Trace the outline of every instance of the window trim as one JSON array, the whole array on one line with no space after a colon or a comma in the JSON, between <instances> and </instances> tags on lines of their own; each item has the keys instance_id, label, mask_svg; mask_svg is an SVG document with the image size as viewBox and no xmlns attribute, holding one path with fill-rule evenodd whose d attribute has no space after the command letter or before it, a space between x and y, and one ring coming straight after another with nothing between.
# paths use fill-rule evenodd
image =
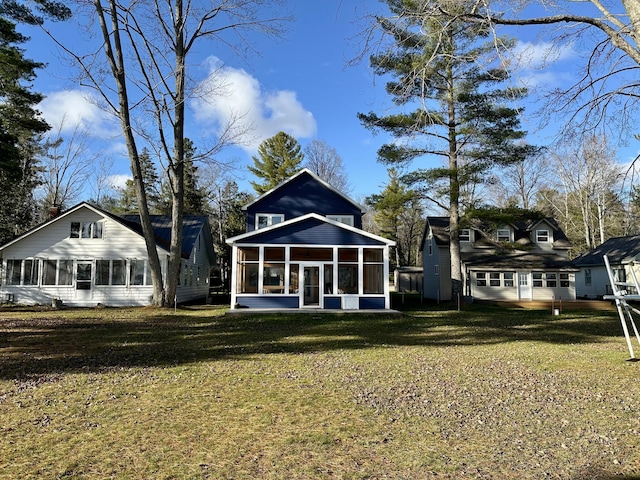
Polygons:
<instances>
[{"instance_id":1,"label":"window trim","mask_svg":"<svg viewBox=\"0 0 640 480\"><path fill-rule=\"evenodd\" d=\"M255 230L262 228L266 228L276 224L281 223L285 221L285 215L281 213L278 214L274 213L257 213L255 216ZM267 224L261 228L260 224L260 218L267 218ZM274 219L280 219L274 223Z\"/></svg>"},{"instance_id":2,"label":"window trim","mask_svg":"<svg viewBox=\"0 0 640 480\"><path fill-rule=\"evenodd\" d=\"M545 229L543 230L536 230L536 243L551 243L551 238L550 231ZM541 239L541 237L543 238L545 239Z\"/></svg>"},{"instance_id":3,"label":"window trim","mask_svg":"<svg viewBox=\"0 0 640 480\"><path fill-rule=\"evenodd\" d=\"M348 225L352 227L354 226L354 221L355 223L354 216L352 215L327 215L327 219Z\"/></svg>"}]
</instances>

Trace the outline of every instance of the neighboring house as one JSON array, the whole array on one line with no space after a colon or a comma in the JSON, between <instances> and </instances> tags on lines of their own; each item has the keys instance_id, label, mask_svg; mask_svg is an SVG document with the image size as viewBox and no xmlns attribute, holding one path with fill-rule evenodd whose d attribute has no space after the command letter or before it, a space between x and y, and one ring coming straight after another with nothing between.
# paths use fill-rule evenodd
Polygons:
<instances>
[{"instance_id":1,"label":"neighboring house","mask_svg":"<svg viewBox=\"0 0 640 480\"><path fill-rule=\"evenodd\" d=\"M460 232L460 239L463 282L463 295L472 299L509 301L566 299L575 301L575 270L568 258L570 243L554 219L546 218L541 220L500 226L495 232L495 238L489 241L476 230L463 228ZM422 241L425 298L447 301L451 299L451 273L449 243L449 217L428 217ZM509 245L509 249L497 250L495 242Z\"/></svg>"},{"instance_id":2,"label":"neighboring house","mask_svg":"<svg viewBox=\"0 0 640 480\"><path fill-rule=\"evenodd\" d=\"M100 304L111 306L149 305L152 293L152 288L145 242L138 215L116 215L86 203L81 203L0 247L2 266L0 300L26 304L51 304L59 301L70 306L93 306ZM177 298L178 303L206 297L208 293L210 267L214 261L213 244L206 216L184 216L182 263ZM166 276L171 229L171 216L153 215L152 222L163 272Z\"/></svg>"},{"instance_id":3,"label":"neighboring house","mask_svg":"<svg viewBox=\"0 0 640 480\"><path fill-rule=\"evenodd\" d=\"M612 295L612 290L610 280L605 265L603 256L607 255L612 269L620 282L632 281L631 270L633 264L640 255L640 234L632 236L610 238L598 247L575 258L574 265L580 270L576 277L576 294L578 298L597 299L605 295Z\"/></svg>"},{"instance_id":4,"label":"neighboring house","mask_svg":"<svg viewBox=\"0 0 640 480\"><path fill-rule=\"evenodd\" d=\"M364 208L307 169L299 172L244 207L247 214L247 233L226 240L232 248L231 308L342 309L390 309L389 280L389 248L394 242L361 230Z\"/></svg>"}]
</instances>

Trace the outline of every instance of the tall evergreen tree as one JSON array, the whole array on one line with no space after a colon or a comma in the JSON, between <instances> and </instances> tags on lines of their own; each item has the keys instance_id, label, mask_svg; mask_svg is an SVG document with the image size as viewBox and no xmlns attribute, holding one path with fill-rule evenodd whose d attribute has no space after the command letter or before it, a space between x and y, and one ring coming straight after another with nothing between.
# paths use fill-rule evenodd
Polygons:
<instances>
[{"instance_id":1,"label":"tall evergreen tree","mask_svg":"<svg viewBox=\"0 0 640 480\"><path fill-rule=\"evenodd\" d=\"M258 149L259 157L252 157L255 166L248 168L252 173L259 178L263 179L262 183L252 181L250 182L256 192L262 194L268 191L298 171L304 158L300 145L296 139L284 132L279 132L274 136L262 142Z\"/></svg>"},{"instance_id":2,"label":"tall evergreen tree","mask_svg":"<svg viewBox=\"0 0 640 480\"><path fill-rule=\"evenodd\" d=\"M43 67L41 64L25 58L22 50L16 46L28 40L16 31L15 24L0 16L0 182L3 200L0 204L0 244L31 225L35 211L33 192L38 182L37 175L38 166L36 156L40 149L39 142L42 135L49 129L49 125L41 118L35 107L44 97L32 91L29 84L35 77L35 69Z\"/></svg>"},{"instance_id":3,"label":"tall evergreen tree","mask_svg":"<svg viewBox=\"0 0 640 480\"><path fill-rule=\"evenodd\" d=\"M148 150L144 148L139 156L142 178L150 210L157 214L161 203L160 180L154 163ZM133 179L126 180L125 187L121 190L116 209L117 212L126 213L138 213L139 209L135 187L135 183Z\"/></svg>"},{"instance_id":4,"label":"tall evergreen tree","mask_svg":"<svg viewBox=\"0 0 640 480\"><path fill-rule=\"evenodd\" d=\"M459 15L473 7L473 1L428 0L420 2L410 0L385 0L391 11L390 17L376 17L374 28L380 27L392 40L369 58L376 74L394 77L385 87L395 104L403 107L402 112L381 116L373 113L357 115L367 128L389 132L397 140L379 149L379 161L391 165L409 165L419 158L424 162L406 178L424 188L425 196L448 211L450 219L450 253L453 297L461 294L462 280L459 234L459 216L465 205L461 204L463 188L473 182L481 182L493 168L523 161L537 149L522 142L526 132L520 131L519 110L511 106L527 93L523 88L500 88L508 78L507 69L490 61L494 43L488 41L489 31L486 23L466 24L459 20ZM443 167L429 166L427 159L443 159Z\"/></svg>"},{"instance_id":5,"label":"tall evergreen tree","mask_svg":"<svg viewBox=\"0 0 640 480\"><path fill-rule=\"evenodd\" d=\"M397 169L389 168L389 181L384 190L379 194L372 195L366 199L366 203L374 208L374 219L381 235L392 240L396 241L394 267L405 265L409 264L412 252L411 246L415 242L415 238L406 238L406 232L412 232L413 236L421 234L413 229L413 221L405 223L407 213L413 211L414 202L417 196L415 192L409 189L401 182Z\"/></svg>"}]
</instances>

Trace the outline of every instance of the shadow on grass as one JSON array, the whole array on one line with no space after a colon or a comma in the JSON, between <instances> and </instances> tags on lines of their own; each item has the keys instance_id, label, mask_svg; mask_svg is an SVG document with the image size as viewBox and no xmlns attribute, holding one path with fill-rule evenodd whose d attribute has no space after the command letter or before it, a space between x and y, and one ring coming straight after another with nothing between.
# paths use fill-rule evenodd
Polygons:
<instances>
[{"instance_id":1,"label":"shadow on grass","mask_svg":"<svg viewBox=\"0 0 640 480\"><path fill-rule=\"evenodd\" d=\"M83 310L81 318L61 315L54 316L41 312L10 320L0 310L0 378L13 379L39 375L78 371L99 371L110 368L176 365L208 360L249 357L253 355L370 348L382 346L435 346L476 345L523 341L536 341L565 344L601 341L605 337L620 336L620 326L616 312L570 312L553 318L549 312L482 306L471 306L462 311L452 311L432 309L405 311L401 315L339 314L254 314L223 316L188 309L171 312L140 309L138 318L119 316L117 309Z\"/></svg>"}]
</instances>

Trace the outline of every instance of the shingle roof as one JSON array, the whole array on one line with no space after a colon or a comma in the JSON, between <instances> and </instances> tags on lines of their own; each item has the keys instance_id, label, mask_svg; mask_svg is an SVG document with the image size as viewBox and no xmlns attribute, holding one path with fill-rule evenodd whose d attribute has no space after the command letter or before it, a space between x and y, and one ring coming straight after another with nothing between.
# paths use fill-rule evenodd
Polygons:
<instances>
[{"instance_id":1,"label":"shingle roof","mask_svg":"<svg viewBox=\"0 0 640 480\"><path fill-rule=\"evenodd\" d=\"M461 259L466 266L476 266L484 268L515 269L522 269L526 270L535 269L542 269L576 270L573 266L571 261L561 255L545 253L544 254L532 253L495 254L487 252L461 252Z\"/></svg>"},{"instance_id":2,"label":"shingle roof","mask_svg":"<svg viewBox=\"0 0 640 480\"><path fill-rule=\"evenodd\" d=\"M184 215L183 227L182 258L189 258L199 234L208 223L207 216ZM171 216L165 215L151 215L150 217L157 245L167 250L170 248L171 232ZM128 215L119 215L118 217L131 229L142 235L142 228L139 215L133 214Z\"/></svg>"},{"instance_id":3,"label":"shingle roof","mask_svg":"<svg viewBox=\"0 0 640 480\"><path fill-rule=\"evenodd\" d=\"M603 256L606 254L612 264L622 264L629 263L634 260L636 256L640 255L640 235L632 235L634 236L617 237L609 239L594 249L579 256L574 259L574 264L578 266L604 266Z\"/></svg>"}]
</instances>

